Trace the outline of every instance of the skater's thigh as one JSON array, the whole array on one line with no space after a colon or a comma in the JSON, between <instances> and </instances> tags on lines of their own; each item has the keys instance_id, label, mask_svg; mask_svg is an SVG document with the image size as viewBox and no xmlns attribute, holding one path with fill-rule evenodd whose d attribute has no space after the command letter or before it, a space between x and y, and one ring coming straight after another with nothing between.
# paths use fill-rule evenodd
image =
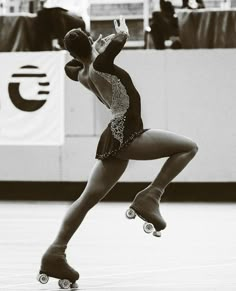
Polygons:
<instances>
[{"instance_id":1,"label":"skater's thigh","mask_svg":"<svg viewBox=\"0 0 236 291\"><path fill-rule=\"evenodd\" d=\"M156 159L164 157L168 157L175 154L183 152L187 152L193 149L196 145L192 140L184 136L176 134L172 132L164 130L154 129L150 129L135 139L128 147L123 150L118 154L118 158L138 160L143 160Z\"/></svg>"},{"instance_id":2,"label":"skater's thigh","mask_svg":"<svg viewBox=\"0 0 236 291\"><path fill-rule=\"evenodd\" d=\"M103 160L97 160L90 174L86 188L86 190L90 190L93 192L106 192L114 186L124 172L128 164L128 160L123 160L115 158L109 158L111 159Z\"/></svg>"}]
</instances>

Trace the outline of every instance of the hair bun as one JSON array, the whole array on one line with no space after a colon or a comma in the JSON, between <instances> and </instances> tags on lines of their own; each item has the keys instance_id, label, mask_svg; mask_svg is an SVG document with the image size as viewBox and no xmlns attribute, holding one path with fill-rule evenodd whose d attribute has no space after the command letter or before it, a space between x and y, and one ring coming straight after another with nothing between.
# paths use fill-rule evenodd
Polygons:
<instances>
[{"instance_id":1,"label":"hair bun","mask_svg":"<svg viewBox=\"0 0 236 291\"><path fill-rule=\"evenodd\" d=\"M69 35L69 39L72 40L76 39L78 36L76 32L74 31L72 31Z\"/></svg>"}]
</instances>

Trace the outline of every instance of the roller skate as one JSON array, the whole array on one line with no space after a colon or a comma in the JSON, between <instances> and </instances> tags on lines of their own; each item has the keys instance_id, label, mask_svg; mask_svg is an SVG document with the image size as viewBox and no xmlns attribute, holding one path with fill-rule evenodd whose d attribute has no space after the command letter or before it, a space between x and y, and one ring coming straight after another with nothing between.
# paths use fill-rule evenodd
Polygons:
<instances>
[{"instance_id":1,"label":"roller skate","mask_svg":"<svg viewBox=\"0 0 236 291\"><path fill-rule=\"evenodd\" d=\"M51 246L42 257L41 266L37 279L40 283L45 284L49 281L49 277L51 277L59 279L58 284L61 289L78 288L78 286L76 282L79 278L79 273L69 266L66 259L65 251L66 247L52 246Z\"/></svg>"},{"instance_id":2,"label":"roller skate","mask_svg":"<svg viewBox=\"0 0 236 291\"><path fill-rule=\"evenodd\" d=\"M166 227L166 223L161 215L159 207L160 205L161 191L160 194L154 193L154 191L144 191L137 194L133 202L129 208L126 212L126 217L129 219L133 219L137 216L139 216L142 220L146 221L145 222L143 226L143 230L147 233L151 233L155 236L157 237L161 237L161 229L162 231Z\"/></svg>"}]
</instances>

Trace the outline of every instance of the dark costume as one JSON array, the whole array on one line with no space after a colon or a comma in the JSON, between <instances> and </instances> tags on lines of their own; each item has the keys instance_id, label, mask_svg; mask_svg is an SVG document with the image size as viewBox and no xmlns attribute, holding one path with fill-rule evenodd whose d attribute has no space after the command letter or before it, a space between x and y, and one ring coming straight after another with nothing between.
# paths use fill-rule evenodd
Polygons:
<instances>
[{"instance_id":1,"label":"dark costume","mask_svg":"<svg viewBox=\"0 0 236 291\"><path fill-rule=\"evenodd\" d=\"M112 114L112 118L106 129L103 132L100 138L97 148L96 158L102 160L112 156L116 156L117 153L132 142L135 138L148 129L143 129L143 123L141 117L141 111L140 96L127 72L114 64L114 60L124 46L127 38L127 35L123 33L118 33L111 41L104 52L97 56L93 64L92 74L96 74L96 78L102 78L102 80L111 92L111 97L108 101L98 96L98 99L110 109ZM67 64L65 69L68 76L73 80L77 80L79 65L77 70L72 71L67 69L67 66L72 64L71 62ZM74 60L71 61L75 64Z\"/></svg>"}]
</instances>

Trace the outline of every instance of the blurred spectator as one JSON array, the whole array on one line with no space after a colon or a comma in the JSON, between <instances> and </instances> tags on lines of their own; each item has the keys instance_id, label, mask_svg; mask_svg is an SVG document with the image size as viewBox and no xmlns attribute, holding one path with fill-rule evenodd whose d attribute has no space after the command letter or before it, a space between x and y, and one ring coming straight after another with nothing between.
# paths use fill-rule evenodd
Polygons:
<instances>
[{"instance_id":1,"label":"blurred spectator","mask_svg":"<svg viewBox=\"0 0 236 291\"><path fill-rule=\"evenodd\" d=\"M37 12L37 17L35 22L36 32L36 37L35 50L41 50L39 51L50 50L58 50L64 48L63 39L65 34L70 30L74 28L80 28L85 31L86 27L84 19L80 15L65 8L66 6L64 0L60 1L56 0L49 0L44 2L42 9Z\"/></svg>"},{"instance_id":2,"label":"blurred spectator","mask_svg":"<svg viewBox=\"0 0 236 291\"><path fill-rule=\"evenodd\" d=\"M152 17L152 22L150 26L151 28L151 35L153 40L154 46L157 49L163 49L168 48L177 49L181 48L181 44L179 36L179 32L178 19L175 13L174 7L170 1L160 0L160 11L157 11L153 12Z\"/></svg>"},{"instance_id":3,"label":"blurred spectator","mask_svg":"<svg viewBox=\"0 0 236 291\"><path fill-rule=\"evenodd\" d=\"M182 8L194 9L198 9L205 8L205 6L203 0L183 0L182 3Z\"/></svg>"}]
</instances>

